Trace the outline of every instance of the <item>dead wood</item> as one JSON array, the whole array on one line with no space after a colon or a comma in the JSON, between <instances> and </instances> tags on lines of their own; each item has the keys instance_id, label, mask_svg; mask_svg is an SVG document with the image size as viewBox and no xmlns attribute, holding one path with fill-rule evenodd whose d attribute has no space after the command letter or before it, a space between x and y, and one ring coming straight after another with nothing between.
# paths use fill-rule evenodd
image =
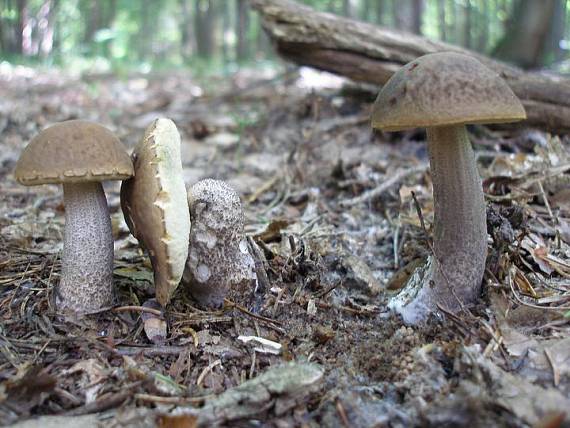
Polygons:
<instances>
[{"instance_id":1,"label":"dead wood","mask_svg":"<svg viewBox=\"0 0 570 428\"><path fill-rule=\"evenodd\" d=\"M570 131L570 81L556 77L527 72L466 49L409 33L385 28L325 13L317 12L309 7L287 0L251 0L252 5L261 15L263 26L273 42L279 55L294 62L345 76L360 82L383 85L398 68L421 55L441 51L455 51L475 57L504 78L524 104L528 115L527 124L560 133Z\"/></svg>"}]
</instances>

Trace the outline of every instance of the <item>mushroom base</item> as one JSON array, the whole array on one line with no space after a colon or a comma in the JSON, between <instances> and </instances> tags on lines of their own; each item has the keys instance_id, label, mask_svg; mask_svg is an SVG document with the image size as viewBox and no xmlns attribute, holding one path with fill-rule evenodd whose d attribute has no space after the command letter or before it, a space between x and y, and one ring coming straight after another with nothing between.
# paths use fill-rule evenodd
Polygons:
<instances>
[{"instance_id":1,"label":"mushroom base","mask_svg":"<svg viewBox=\"0 0 570 428\"><path fill-rule=\"evenodd\" d=\"M429 281L432 276L433 262L433 257L429 257L426 263L415 270L403 289L396 295L389 300L388 307L392 310L400 315L405 323L409 325L416 325L425 320L432 313L437 315L438 313L433 294L429 292Z\"/></svg>"},{"instance_id":2,"label":"mushroom base","mask_svg":"<svg viewBox=\"0 0 570 428\"><path fill-rule=\"evenodd\" d=\"M64 183L65 223L64 246L63 252L61 280L56 293L56 304L58 311L79 314L93 312L112 305L114 297L112 275L114 251L111 224L107 203L101 183L97 182L88 183Z\"/></svg>"},{"instance_id":3,"label":"mushroom base","mask_svg":"<svg viewBox=\"0 0 570 428\"><path fill-rule=\"evenodd\" d=\"M204 241L202 238L209 235L205 234L191 234L191 240L187 262L182 280L192 298L205 307L216 308L223 305L223 301L230 290L251 288L257 279L254 270L254 261L249 253L245 239L238 242L220 242L211 236L209 240ZM212 238L217 245L210 247L207 243L212 243Z\"/></svg>"},{"instance_id":4,"label":"mushroom base","mask_svg":"<svg viewBox=\"0 0 570 428\"><path fill-rule=\"evenodd\" d=\"M464 126L450 126L448 127L428 128L428 147L434 194L434 229L433 248L435 253L430 259L427 264L415 272L399 295L392 300L389 306L402 315L406 323L414 324L426 318L431 313L438 313L440 306L453 313L460 311L464 306L475 302L480 293L487 252L486 209L479 174L476 166L474 154Z\"/></svg>"}]
</instances>

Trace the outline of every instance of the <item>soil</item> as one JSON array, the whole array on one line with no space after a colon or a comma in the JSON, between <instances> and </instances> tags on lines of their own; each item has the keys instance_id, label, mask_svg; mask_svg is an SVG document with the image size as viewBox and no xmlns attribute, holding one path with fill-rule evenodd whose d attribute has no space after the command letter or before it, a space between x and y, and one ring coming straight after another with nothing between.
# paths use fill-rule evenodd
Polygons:
<instances>
[{"instance_id":1,"label":"soil","mask_svg":"<svg viewBox=\"0 0 570 428\"><path fill-rule=\"evenodd\" d=\"M429 253L433 207L424 133L420 130L403 133L372 132L368 118L375 91L323 74L295 69L276 74L242 71L232 76L196 79L182 72L117 77L108 75L71 76L58 71L2 65L0 74L0 423L8 425L27 420L39 425L97 426L331 426L369 427L448 426L570 427L570 139L517 125L501 129L469 128L478 158L488 205L489 255L481 302L458 315L444 314L420 326L406 326L385 304ZM152 342L145 333L144 303L154 297L150 262L126 227L120 207L118 182L105 184L115 239L115 282L118 298L114 308L76 320L58 318L52 301L59 279L64 217L61 187L48 185L26 188L15 182L12 173L21 149L43 128L58 121L80 118L99 122L115 132L129 149L142 137L146 126L157 117L171 117L180 131L186 186L208 177L225 180L239 192L244 206L247 233L258 271L258 286L232 290L221 309L199 307L180 286L163 316L169 331ZM254 336L271 342L246 341L243 336Z\"/></svg>"}]
</instances>

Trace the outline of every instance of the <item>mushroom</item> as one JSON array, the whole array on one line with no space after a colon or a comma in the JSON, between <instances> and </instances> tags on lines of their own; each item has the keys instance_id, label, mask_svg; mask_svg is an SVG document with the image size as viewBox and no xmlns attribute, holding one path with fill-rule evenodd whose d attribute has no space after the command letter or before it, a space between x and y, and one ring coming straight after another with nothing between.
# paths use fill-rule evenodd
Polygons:
<instances>
[{"instance_id":1,"label":"mushroom","mask_svg":"<svg viewBox=\"0 0 570 428\"><path fill-rule=\"evenodd\" d=\"M115 135L101 125L81 120L72 120L56 124L44 130L31 140L20 156L15 169L15 177L18 182L28 186L44 184L63 184L65 211L65 229L61 279L56 291L55 303L59 311L80 314L96 311L112 304L114 296L112 277L113 263L113 240L109 211L101 182L107 180L123 180L133 175L133 165L125 149Z\"/></svg>"},{"instance_id":2,"label":"mushroom","mask_svg":"<svg viewBox=\"0 0 570 428\"><path fill-rule=\"evenodd\" d=\"M254 261L249 252L248 244L243 232L244 216L240 199L236 191L223 181L211 179L205 179L193 185L187 194L192 224L188 257L182 281L192 297L202 305L214 307L220 306L228 291L232 288L254 284L257 278L254 269Z\"/></svg>"},{"instance_id":3,"label":"mushroom","mask_svg":"<svg viewBox=\"0 0 570 428\"><path fill-rule=\"evenodd\" d=\"M183 176L180 147L181 142L179 133L174 123L165 117L156 120L146 129L144 137L136 146L132 156L136 176L123 182L121 189L121 204L124 216L131 233L136 237L143 248L147 250L153 267L156 298L161 305L166 306L181 279L187 257L190 228L190 220L186 189Z\"/></svg>"},{"instance_id":4,"label":"mushroom","mask_svg":"<svg viewBox=\"0 0 570 428\"><path fill-rule=\"evenodd\" d=\"M407 64L395 73L382 89L373 107L372 127L388 131L397 131L417 127L427 127L428 148L434 196L434 254L424 267L414 273L402 291L390 301L390 306L402 315L405 322L413 324L425 319L429 313L437 312L438 304L451 312L458 312L463 306L474 302L480 293L487 252L487 236L485 202L480 179L465 124L498 123L519 121L527 118L523 106L504 81L499 76L472 57L451 52L424 55Z\"/></svg>"}]
</instances>

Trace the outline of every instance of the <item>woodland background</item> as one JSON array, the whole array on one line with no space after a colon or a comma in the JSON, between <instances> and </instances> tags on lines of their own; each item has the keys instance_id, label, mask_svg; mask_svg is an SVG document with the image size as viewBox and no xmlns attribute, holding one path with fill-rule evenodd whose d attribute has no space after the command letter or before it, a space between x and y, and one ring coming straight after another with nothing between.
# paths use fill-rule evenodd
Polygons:
<instances>
[{"instance_id":1,"label":"woodland background","mask_svg":"<svg viewBox=\"0 0 570 428\"><path fill-rule=\"evenodd\" d=\"M304 0L300 4L384 26L380 28L318 13L285 0L0 0L0 425L81 427L280 426L368 428L372 426L567 427L570 421L570 87L570 0ZM158 117L172 118L179 130L184 181L188 187L204 178L220 178L235 188L242 198L248 242L254 254L259 285L255 290L232 289L222 309L199 308L182 286L159 319L145 316L144 304L155 296L150 261L128 229L121 210L118 181L105 186L115 241L114 277L118 306L76 323L59 318L52 302L60 279L65 210L59 185L24 187L12 175L20 153L34 136L51 124L73 119L96 121L114 132L129 151L140 141L147 126ZM506 79L527 110L528 120L503 127L469 127L486 198L489 242L484 291L477 305L462 313L434 319L424 327L408 327L386 307L389 300L430 253L434 206L424 131L390 133L370 130L370 109L380 87L398 67L426 53L462 46ZM315 66L356 80L338 78L298 64ZM489 55L518 65L529 72L488 59ZM156 335L146 327L158 324L162 330ZM274 43L263 33L260 16Z\"/></svg>"},{"instance_id":2,"label":"woodland background","mask_svg":"<svg viewBox=\"0 0 570 428\"><path fill-rule=\"evenodd\" d=\"M80 70L86 69L100 71L136 68L145 71L168 68L191 66L195 72L233 72L237 65L254 62L261 66L274 64L276 58L261 27L258 15L248 8L247 0L9 0L0 0L0 57L11 62L40 62L47 65L55 64ZM570 65L564 62L570 49L569 2L565 0L305 0L301 2L319 10L408 31L469 48L516 64L525 68L553 67L560 71L566 71Z\"/></svg>"}]
</instances>

